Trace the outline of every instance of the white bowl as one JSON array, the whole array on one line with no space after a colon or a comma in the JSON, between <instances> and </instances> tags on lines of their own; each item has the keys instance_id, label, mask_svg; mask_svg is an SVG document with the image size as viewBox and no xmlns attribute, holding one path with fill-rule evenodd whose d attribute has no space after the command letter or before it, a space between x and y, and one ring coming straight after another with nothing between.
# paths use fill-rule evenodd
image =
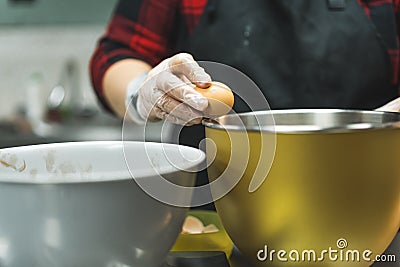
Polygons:
<instances>
[{"instance_id":1,"label":"white bowl","mask_svg":"<svg viewBox=\"0 0 400 267\"><path fill-rule=\"evenodd\" d=\"M151 197L140 188L134 179L153 179L158 176L172 177L178 184L190 186L194 184L196 172L192 172L204 159L204 153L197 149L169 144L134 142L75 142L0 149L0 267L24 267L29 266L52 267L58 266L101 267L152 267L160 264L178 236L187 209L164 204ZM174 198L184 200L191 197L185 192L180 195L175 193ZM125 160L124 153L129 156Z\"/></svg>"}]
</instances>

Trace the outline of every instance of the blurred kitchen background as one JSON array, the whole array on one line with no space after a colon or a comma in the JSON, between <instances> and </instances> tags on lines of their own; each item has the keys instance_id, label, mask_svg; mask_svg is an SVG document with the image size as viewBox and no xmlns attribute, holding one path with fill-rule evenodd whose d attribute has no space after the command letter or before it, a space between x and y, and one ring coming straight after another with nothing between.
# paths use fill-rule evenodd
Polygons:
<instances>
[{"instance_id":1,"label":"blurred kitchen background","mask_svg":"<svg viewBox=\"0 0 400 267\"><path fill-rule=\"evenodd\" d=\"M66 141L109 140L121 140L121 121L102 111L91 87L88 68L88 63L97 41L103 32L117 0L0 0L0 147ZM132 125L124 139L137 140L143 139L144 127ZM160 123L146 128L146 140L159 141Z\"/></svg>"}]
</instances>

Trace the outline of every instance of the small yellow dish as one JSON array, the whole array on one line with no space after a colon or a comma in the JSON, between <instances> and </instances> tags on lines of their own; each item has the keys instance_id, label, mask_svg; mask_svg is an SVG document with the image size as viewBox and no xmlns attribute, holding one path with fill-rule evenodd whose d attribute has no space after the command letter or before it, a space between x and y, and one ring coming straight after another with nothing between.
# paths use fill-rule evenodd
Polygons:
<instances>
[{"instance_id":1,"label":"small yellow dish","mask_svg":"<svg viewBox=\"0 0 400 267\"><path fill-rule=\"evenodd\" d=\"M223 251L226 255L228 259L232 252L233 247L233 243L226 232L221 222L217 213L213 211L198 211L189 211L186 216L192 216L199 219L203 224L206 227L210 225L214 225L218 228L218 232L204 233L186 233L182 232L178 237L171 251Z\"/></svg>"}]
</instances>

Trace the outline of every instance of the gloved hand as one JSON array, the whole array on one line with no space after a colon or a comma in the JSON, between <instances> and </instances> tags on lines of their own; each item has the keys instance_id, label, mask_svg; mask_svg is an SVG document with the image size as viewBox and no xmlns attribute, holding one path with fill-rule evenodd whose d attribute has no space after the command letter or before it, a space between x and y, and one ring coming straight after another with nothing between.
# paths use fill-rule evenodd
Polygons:
<instances>
[{"instance_id":1,"label":"gloved hand","mask_svg":"<svg viewBox=\"0 0 400 267\"><path fill-rule=\"evenodd\" d=\"M140 87L137 98L136 109L141 118L153 121L159 119L165 119L176 124L190 125L200 123L203 115L202 112L208 107L208 100L199 93L194 90L195 85L204 88L210 87L211 78L197 63L190 54L182 53L174 56L163 61L149 72L147 77Z\"/></svg>"},{"instance_id":2,"label":"gloved hand","mask_svg":"<svg viewBox=\"0 0 400 267\"><path fill-rule=\"evenodd\" d=\"M383 106L376 109L376 111L383 111L396 112L400 112L400 97L388 103Z\"/></svg>"}]
</instances>

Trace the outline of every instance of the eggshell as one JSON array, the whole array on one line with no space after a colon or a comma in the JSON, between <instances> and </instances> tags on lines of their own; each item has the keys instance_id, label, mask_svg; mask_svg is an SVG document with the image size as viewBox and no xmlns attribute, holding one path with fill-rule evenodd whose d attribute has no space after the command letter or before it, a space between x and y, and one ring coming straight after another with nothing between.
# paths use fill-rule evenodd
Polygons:
<instances>
[{"instance_id":1,"label":"eggshell","mask_svg":"<svg viewBox=\"0 0 400 267\"><path fill-rule=\"evenodd\" d=\"M202 222L197 218L189 215L186 218L183 225L182 230L183 233L194 234L199 234L203 232L204 226Z\"/></svg>"},{"instance_id":2,"label":"eggshell","mask_svg":"<svg viewBox=\"0 0 400 267\"><path fill-rule=\"evenodd\" d=\"M218 232L219 230L214 224L211 224L207 225L205 228L204 226L203 233L211 233Z\"/></svg>"}]
</instances>

